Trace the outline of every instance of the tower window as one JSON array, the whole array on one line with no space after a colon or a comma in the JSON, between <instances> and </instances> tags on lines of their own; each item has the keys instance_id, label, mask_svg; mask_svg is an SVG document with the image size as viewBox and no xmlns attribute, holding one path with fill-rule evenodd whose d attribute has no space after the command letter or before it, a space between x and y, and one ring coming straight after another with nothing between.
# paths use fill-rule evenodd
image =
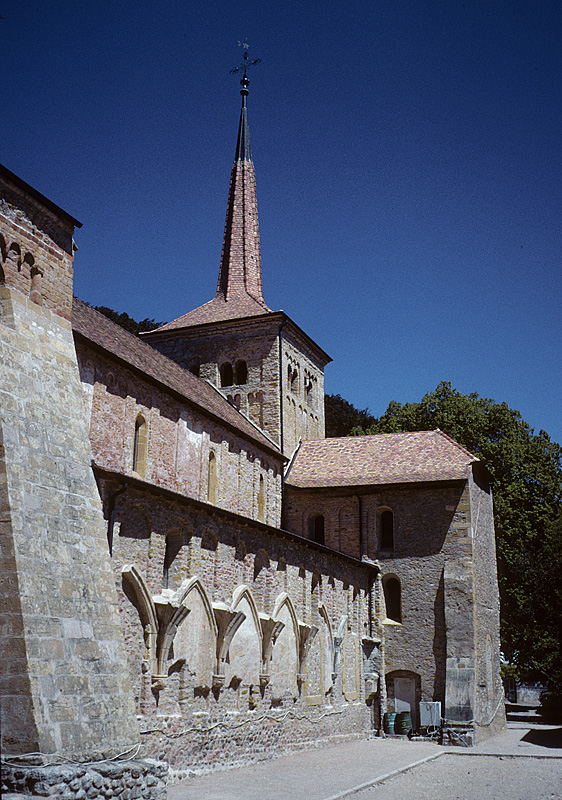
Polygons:
<instances>
[{"instance_id":1,"label":"tower window","mask_svg":"<svg viewBox=\"0 0 562 800\"><path fill-rule=\"evenodd\" d=\"M233 385L233 370L231 362L224 362L221 366L220 370L221 380L221 387L225 387Z\"/></svg>"},{"instance_id":2,"label":"tower window","mask_svg":"<svg viewBox=\"0 0 562 800\"><path fill-rule=\"evenodd\" d=\"M236 361L235 370L235 383L238 385L243 385L247 383L247 365L245 360L241 359Z\"/></svg>"}]
</instances>

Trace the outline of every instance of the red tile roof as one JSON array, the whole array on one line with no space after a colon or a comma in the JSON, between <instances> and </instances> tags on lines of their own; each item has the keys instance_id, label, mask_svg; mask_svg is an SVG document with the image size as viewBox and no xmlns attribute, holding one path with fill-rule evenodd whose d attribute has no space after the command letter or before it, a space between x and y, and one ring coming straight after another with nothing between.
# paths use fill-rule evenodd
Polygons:
<instances>
[{"instance_id":1,"label":"red tile roof","mask_svg":"<svg viewBox=\"0 0 562 800\"><path fill-rule=\"evenodd\" d=\"M75 333L125 362L148 378L179 395L191 404L221 421L258 445L276 453L281 457L276 446L222 396L220 392L205 381L200 379L119 326L97 311L73 297L72 326Z\"/></svg>"},{"instance_id":2,"label":"red tile roof","mask_svg":"<svg viewBox=\"0 0 562 800\"><path fill-rule=\"evenodd\" d=\"M297 488L341 487L359 485L373 485L466 479L469 473L470 465L478 459L440 430L435 431L383 434L366 436L303 441L286 476L286 483Z\"/></svg>"},{"instance_id":3,"label":"red tile roof","mask_svg":"<svg viewBox=\"0 0 562 800\"><path fill-rule=\"evenodd\" d=\"M212 300L168 323L156 329L160 332L204 324L274 313L263 303L263 305L248 294L243 294L227 301L223 295L217 294Z\"/></svg>"}]
</instances>

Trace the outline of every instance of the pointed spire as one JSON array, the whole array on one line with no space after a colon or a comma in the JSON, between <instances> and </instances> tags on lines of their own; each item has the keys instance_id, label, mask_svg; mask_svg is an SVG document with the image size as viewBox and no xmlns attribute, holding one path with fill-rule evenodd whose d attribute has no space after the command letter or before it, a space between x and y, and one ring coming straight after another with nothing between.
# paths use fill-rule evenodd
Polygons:
<instances>
[{"instance_id":1,"label":"pointed spire","mask_svg":"<svg viewBox=\"0 0 562 800\"><path fill-rule=\"evenodd\" d=\"M270 311L263 298L255 173L251 155L247 103L249 80L247 76L247 52L244 52L244 72L241 82L242 104L235 158L232 168L221 260L216 297L228 303L235 302L245 305L248 300L256 301L264 311Z\"/></svg>"}]
</instances>

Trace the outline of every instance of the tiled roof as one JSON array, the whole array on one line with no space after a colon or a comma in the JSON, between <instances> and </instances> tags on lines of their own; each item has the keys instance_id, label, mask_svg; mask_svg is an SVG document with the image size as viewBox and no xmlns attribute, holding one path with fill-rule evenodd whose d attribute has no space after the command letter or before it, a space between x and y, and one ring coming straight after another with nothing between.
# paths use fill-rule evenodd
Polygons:
<instances>
[{"instance_id":1,"label":"tiled roof","mask_svg":"<svg viewBox=\"0 0 562 800\"><path fill-rule=\"evenodd\" d=\"M74 297L72 312L72 325L74 332L117 357L149 378L156 381L193 404L240 432L242 436L271 451L277 451L277 447L228 402L216 389L169 359L92 308Z\"/></svg>"},{"instance_id":2,"label":"tiled roof","mask_svg":"<svg viewBox=\"0 0 562 800\"><path fill-rule=\"evenodd\" d=\"M255 174L251 153L245 91L243 98L235 158L231 173L222 251L216 295L211 301L162 326L158 331L166 331L192 326L266 314L271 312L263 299L261 258Z\"/></svg>"},{"instance_id":3,"label":"tiled roof","mask_svg":"<svg viewBox=\"0 0 562 800\"><path fill-rule=\"evenodd\" d=\"M248 294L238 296L228 301L222 295L218 294L212 300L197 308L158 328L157 332L161 332L203 324L218 322L273 313L266 305L257 301Z\"/></svg>"},{"instance_id":4,"label":"tiled roof","mask_svg":"<svg viewBox=\"0 0 562 800\"><path fill-rule=\"evenodd\" d=\"M376 485L464 479L468 477L470 465L478 459L441 431L436 431L384 434L365 436L303 441L286 476L286 483L297 488L341 487L359 485Z\"/></svg>"}]
</instances>

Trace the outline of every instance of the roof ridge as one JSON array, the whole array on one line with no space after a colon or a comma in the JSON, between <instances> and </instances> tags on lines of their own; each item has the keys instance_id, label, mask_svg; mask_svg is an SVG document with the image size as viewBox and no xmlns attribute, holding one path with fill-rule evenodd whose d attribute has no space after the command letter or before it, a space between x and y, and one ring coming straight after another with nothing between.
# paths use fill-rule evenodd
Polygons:
<instances>
[{"instance_id":1,"label":"roof ridge","mask_svg":"<svg viewBox=\"0 0 562 800\"><path fill-rule=\"evenodd\" d=\"M464 453L471 457L475 462L480 461L480 459L472 453L448 434L437 427L434 432L438 433L459 449Z\"/></svg>"}]
</instances>

